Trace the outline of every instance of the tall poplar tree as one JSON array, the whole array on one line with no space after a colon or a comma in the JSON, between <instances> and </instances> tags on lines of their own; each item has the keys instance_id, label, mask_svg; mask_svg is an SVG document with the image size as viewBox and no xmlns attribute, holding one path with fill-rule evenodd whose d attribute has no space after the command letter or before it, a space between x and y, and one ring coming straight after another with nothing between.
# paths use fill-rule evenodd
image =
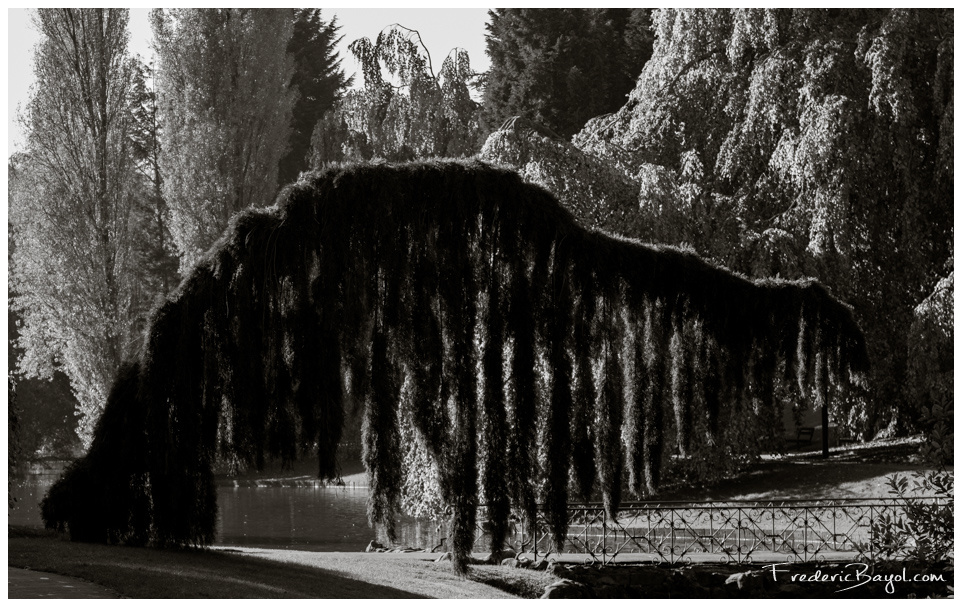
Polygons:
<instances>
[{"instance_id":1,"label":"tall poplar tree","mask_svg":"<svg viewBox=\"0 0 962 607\"><path fill-rule=\"evenodd\" d=\"M57 368L66 372L80 407L79 435L87 444L118 364L134 350L134 329L151 296L137 285L140 258L133 246L139 182L131 148L132 120L130 103L135 71L127 50L127 11L114 9L39 9L34 20L41 37L34 58L36 85L23 119L28 139L21 172L11 192L10 220L13 245L11 268L12 305L22 317L19 345L24 350L18 369L26 376L49 377Z\"/></svg>"},{"instance_id":2,"label":"tall poplar tree","mask_svg":"<svg viewBox=\"0 0 962 607\"><path fill-rule=\"evenodd\" d=\"M161 143L160 168L164 175L163 190L170 209L169 226L180 260L180 273L185 273L222 233L231 217L241 209L270 203L278 190L278 164L288 149L292 108L297 93L290 87L294 61L287 51L294 20L290 9L156 9L150 14L158 58L157 83L160 119L164 127Z\"/></svg>"}]
</instances>

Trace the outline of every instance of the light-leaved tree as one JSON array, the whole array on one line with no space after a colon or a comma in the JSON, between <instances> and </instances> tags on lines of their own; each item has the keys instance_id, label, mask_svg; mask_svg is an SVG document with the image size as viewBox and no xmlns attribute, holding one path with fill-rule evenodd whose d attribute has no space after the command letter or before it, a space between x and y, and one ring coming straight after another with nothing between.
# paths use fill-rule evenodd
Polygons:
<instances>
[{"instance_id":1,"label":"light-leaved tree","mask_svg":"<svg viewBox=\"0 0 962 607\"><path fill-rule=\"evenodd\" d=\"M277 191L279 162L288 149L292 109L296 93L290 87L294 59L287 53L294 20L290 9L156 9L150 14L158 58L157 83L160 122L164 125L160 166L164 176L163 191L170 208L169 227L180 258L180 273L186 273L226 228L229 218L242 209L270 204Z\"/></svg>"},{"instance_id":2,"label":"light-leaved tree","mask_svg":"<svg viewBox=\"0 0 962 607\"><path fill-rule=\"evenodd\" d=\"M23 119L28 142L17 179L11 184L10 218L12 238L11 275L12 305L22 317L19 346L24 350L18 369L26 376L48 377L61 368L69 378L81 412L78 433L87 445L119 362L134 349L136 320L142 317L151 296L137 285L141 260L134 247L139 181L133 157L131 99L135 70L127 51L127 11L114 9L38 9L35 22L41 36L34 59L36 83Z\"/></svg>"},{"instance_id":3,"label":"light-leaved tree","mask_svg":"<svg viewBox=\"0 0 962 607\"><path fill-rule=\"evenodd\" d=\"M319 121L314 131L312 164L316 168L330 162L379 158L391 161L407 161L419 158L470 156L478 151L481 145L480 106L470 97L470 86L476 75L471 69L468 53L463 49L453 49L436 69L431 56L417 31L395 24L383 29L374 41L364 37L353 42L348 48L362 67L364 87L347 93L336 110Z\"/></svg>"},{"instance_id":4,"label":"light-leaved tree","mask_svg":"<svg viewBox=\"0 0 962 607\"><path fill-rule=\"evenodd\" d=\"M952 270L953 15L949 9L868 9L686 10L666 9L653 13L654 49L625 105L613 114L594 118L571 140L577 150L601 164L617 168L637 186L638 217L615 230L666 244L688 244L700 254L754 277L817 277L853 306L866 328L873 365L870 398L837 407L835 421L871 436L882 429L910 430L922 411L907 382L914 310ZM611 189L610 182L568 152L529 159L524 171L566 200L555 184L588 183L579 190ZM518 156L518 146L504 146L505 134L495 134L486 146L495 159ZM609 193L580 199L583 206L612 197Z\"/></svg>"}]
</instances>

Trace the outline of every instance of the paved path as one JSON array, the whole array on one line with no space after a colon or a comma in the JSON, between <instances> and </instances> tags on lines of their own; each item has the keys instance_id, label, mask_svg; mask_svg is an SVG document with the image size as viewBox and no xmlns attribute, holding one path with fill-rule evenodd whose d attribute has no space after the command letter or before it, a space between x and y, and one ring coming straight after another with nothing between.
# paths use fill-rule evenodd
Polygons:
<instances>
[{"instance_id":1,"label":"paved path","mask_svg":"<svg viewBox=\"0 0 962 607\"><path fill-rule=\"evenodd\" d=\"M103 599L112 598L121 598L118 593L103 587L81 579L44 572L8 567L8 599L48 598L52 599L69 598Z\"/></svg>"}]
</instances>

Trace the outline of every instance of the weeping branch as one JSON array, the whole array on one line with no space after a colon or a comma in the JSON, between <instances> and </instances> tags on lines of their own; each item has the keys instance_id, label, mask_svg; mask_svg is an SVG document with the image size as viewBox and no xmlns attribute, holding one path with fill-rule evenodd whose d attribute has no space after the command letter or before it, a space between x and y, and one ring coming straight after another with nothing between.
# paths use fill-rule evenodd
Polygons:
<instances>
[{"instance_id":1,"label":"weeping branch","mask_svg":"<svg viewBox=\"0 0 962 607\"><path fill-rule=\"evenodd\" d=\"M89 454L71 466L42 503L45 523L85 540L203 546L212 543L217 513L212 465L223 460L238 468L261 466L268 457L288 462L306 453L316 454L320 478L337 477L336 451L347 402L364 402L363 455L371 486L369 518L392 534L404 476L400 424L410 427L438 466L443 497L452 512L455 565L462 572L473 544L480 493L487 504L494 548L502 546L511 507L533 520L541 500L556 543L565 541L569 490L584 500L599 492L611 514L618 510L624 485L638 496L655 492L674 452L686 457L695 447L722 455L733 421L751 402L765 420L779 419L776 387L796 388L817 403L827 402L829 391L861 380L868 364L863 337L850 310L813 281L750 281L679 249L648 245L582 229L546 190L523 183L516 174L476 162L437 162L396 166L372 165L326 170L287 188L272 208L242 213L187 279L152 316L142 353L119 371Z\"/></svg>"}]
</instances>

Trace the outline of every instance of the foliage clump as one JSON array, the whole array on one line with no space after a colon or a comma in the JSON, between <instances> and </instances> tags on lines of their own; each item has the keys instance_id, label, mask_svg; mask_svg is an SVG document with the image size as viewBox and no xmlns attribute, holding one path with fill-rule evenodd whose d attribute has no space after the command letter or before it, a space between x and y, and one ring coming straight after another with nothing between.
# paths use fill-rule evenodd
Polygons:
<instances>
[{"instance_id":1,"label":"foliage clump","mask_svg":"<svg viewBox=\"0 0 962 607\"><path fill-rule=\"evenodd\" d=\"M337 105L316 123L312 137L311 166L317 169L332 163L378 159L399 162L427 158L462 158L475 154L481 145L483 133L479 123L480 105L471 98L470 88L478 75L472 70L468 53L462 48L452 49L437 69L418 31L394 23L381 31L375 39L359 38L347 47L361 67L364 87L347 92Z\"/></svg>"},{"instance_id":2,"label":"foliage clump","mask_svg":"<svg viewBox=\"0 0 962 607\"><path fill-rule=\"evenodd\" d=\"M870 437L883 430L906 432L920 429L921 404L907 379L911 364L913 309L952 271L953 179L953 13L951 9L853 9L666 9L653 12L654 50L626 104L612 116L599 119L575 137L574 143L586 152L623 160L624 171L640 184L638 200L654 241L670 244L690 243L698 253L734 269L757 276L813 276L854 307L866 333L873 366L864 404L838 403L836 421Z\"/></svg>"},{"instance_id":3,"label":"foliage clump","mask_svg":"<svg viewBox=\"0 0 962 607\"><path fill-rule=\"evenodd\" d=\"M951 401L943 401L923 410L922 422L928 425L927 440L920 451L927 462L935 465L935 469L915 472L908 477L896 474L887 479L888 490L903 510L901 516L884 515L873 524L872 533L873 550L880 559L898 555L929 565L954 560L954 472L951 468L954 461L953 405Z\"/></svg>"},{"instance_id":4,"label":"foliage clump","mask_svg":"<svg viewBox=\"0 0 962 607\"><path fill-rule=\"evenodd\" d=\"M608 163L571 145L538 123L517 115L508 120L485 141L479 156L486 161L514 167L522 177L545 188L554 194L582 226L638 238L646 233L637 211L637 186L619 170Z\"/></svg>"},{"instance_id":5,"label":"foliage clump","mask_svg":"<svg viewBox=\"0 0 962 607\"><path fill-rule=\"evenodd\" d=\"M489 10L485 49L492 65L485 76L484 97L484 117L489 127L495 127L511 116L520 115L543 124L566 137L573 135L592 117L620 108L652 51L651 9L639 8L509 8Z\"/></svg>"},{"instance_id":6,"label":"foliage clump","mask_svg":"<svg viewBox=\"0 0 962 607\"><path fill-rule=\"evenodd\" d=\"M751 277L815 278L852 306L865 329L873 365L868 398L832 402L832 422L869 437L881 431L917 431L922 404L913 375L913 356L934 326L927 322L913 325L913 311L952 270L953 180L953 14L951 9L711 9L659 9L652 12L653 49L624 105L614 113L592 118L575 137L531 158L518 158L525 148L501 132L492 135L483 158L512 165L527 178L549 189L579 217L597 201L619 197L626 179L633 190L631 210L615 231L651 242L690 246L700 255ZM623 174L619 180L609 177L612 168Z\"/></svg>"},{"instance_id":7,"label":"foliage clump","mask_svg":"<svg viewBox=\"0 0 962 607\"><path fill-rule=\"evenodd\" d=\"M889 493L898 500L904 511L901 517L885 516L873 528L874 548L881 557L902 553L909 558L927 564L937 563L953 558L954 540L954 416L952 366L953 273L948 278L939 282L935 292L916 308L910 347L916 358L910 364L910 379L922 405L921 421L926 426L926 439L921 448L921 455L934 469L914 472L909 477L894 475L888 479ZM936 497L934 501L919 497Z\"/></svg>"},{"instance_id":8,"label":"foliage clump","mask_svg":"<svg viewBox=\"0 0 962 607\"><path fill-rule=\"evenodd\" d=\"M369 517L392 532L406 474L402 449L412 435L436 466L441 497L452 514L455 565L462 571L472 547L480 495L487 504L494 552L502 547L512 506L532 520L542 502L556 542L564 540L572 469L580 496L600 490L610 511L618 510L624 474L634 494L651 493L674 458L700 448L723 458L730 421L743 410L767 416L776 387L790 382L822 402L830 389L842 390L867 369L865 343L850 310L813 281L749 281L681 249L646 245L582 228L544 189L523 183L518 174L477 162L434 162L393 166L382 164L328 169L285 189L273 207L243 212L174 293L153 314L141 354L121 369L87 456L73 465L43 501L44 522L82 539L202 546L212 542L217 510L211 465L219 457L243 466L261 466L267 456L290 462L302 451L316 452L320 477L337 476L336 452L347 402L364 403L363 456L370 482Z\"/></svg>"}]
</instances>

